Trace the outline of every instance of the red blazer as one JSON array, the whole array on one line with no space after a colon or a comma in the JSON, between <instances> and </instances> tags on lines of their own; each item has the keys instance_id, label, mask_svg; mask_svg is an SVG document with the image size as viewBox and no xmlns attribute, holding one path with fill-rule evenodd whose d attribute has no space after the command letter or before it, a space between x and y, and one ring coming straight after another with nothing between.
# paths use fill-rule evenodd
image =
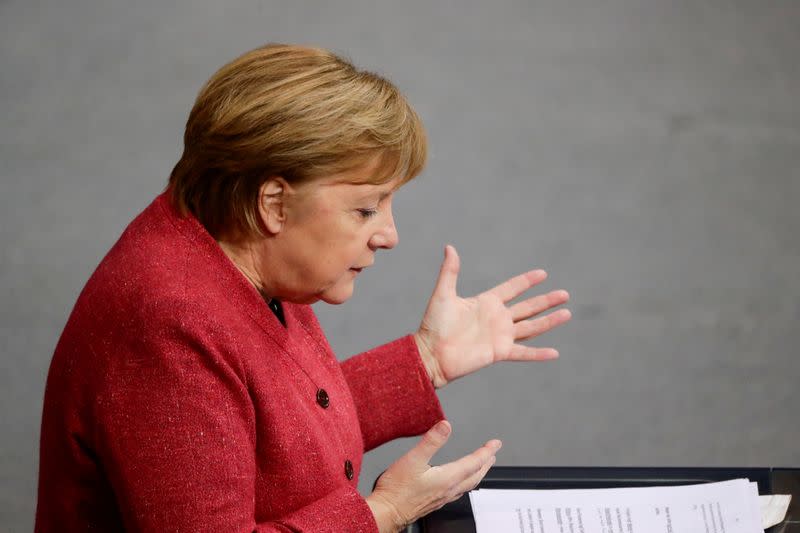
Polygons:
<instances>
[{"instance_id":1,"label":"red blazer","mask_svg":"<svg viewBox=\"0 0 800 533\"><path fill-rule=\"evenodd\" d=\"M181 218L163 193L129 225L84 287L57 346L47 380L42 424L36 532L64 531L319 532L378 531L369 507L356 489L363 453L396 437L419 435L444 417L411 335L338 363L310 306L284 303L286 329L195 218Z\"/></svg>"}]
</instances>

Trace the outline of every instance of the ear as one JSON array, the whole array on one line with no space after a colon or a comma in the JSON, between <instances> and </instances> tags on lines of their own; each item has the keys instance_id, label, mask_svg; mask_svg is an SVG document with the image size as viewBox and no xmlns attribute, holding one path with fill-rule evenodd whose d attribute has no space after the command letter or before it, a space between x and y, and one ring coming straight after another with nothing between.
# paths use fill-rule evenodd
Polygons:
<instances>
[{"instance_id":1,"label":"ear","mask_svg":"<svg viewBox=\"0 0 800 533\"><path fill-rule=\"evenodd\" d=\"M286 200L291 190L290 185L281 176L270 176L261 186L259 190L259 195L258 212L262 223L267 232L273 234L279 233L283 228L286 218Z\"/></svg>"}]
</instances>

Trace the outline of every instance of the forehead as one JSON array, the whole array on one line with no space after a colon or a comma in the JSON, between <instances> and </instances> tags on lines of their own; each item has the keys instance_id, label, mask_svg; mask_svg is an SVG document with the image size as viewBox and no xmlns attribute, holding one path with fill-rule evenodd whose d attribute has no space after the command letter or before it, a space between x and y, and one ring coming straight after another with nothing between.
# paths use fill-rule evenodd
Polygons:
<instances>
[{"instance_id":1,"label":"forehead","mask_svg":"<svg viewBox=\"0 0 800 533\"><path fill-rule=\"evenodd\" d=\"M399 187L391 182L384 184L357 183L341 182L316 182L314 195L326 202L334 198L337 203L350 204L365 207L369 204L373 204L381 201L393 193Z\"/></svg>"},{"instance_id":2,"label":"forehead","mask_svg":"<svg viewBox=\"0 0 800 533\"><path fill-rule=\"evenodd\" d=\"M380 157L376 156L363 165L344 171L317 179L312 182L315 189L320 192L329 191L349 197L370 197L377 196L382 199L396 190L402 185L403 181L398 177L384 183L373 183L380 177L379 173L386 171Z\"/></svg>"}]
</instances>

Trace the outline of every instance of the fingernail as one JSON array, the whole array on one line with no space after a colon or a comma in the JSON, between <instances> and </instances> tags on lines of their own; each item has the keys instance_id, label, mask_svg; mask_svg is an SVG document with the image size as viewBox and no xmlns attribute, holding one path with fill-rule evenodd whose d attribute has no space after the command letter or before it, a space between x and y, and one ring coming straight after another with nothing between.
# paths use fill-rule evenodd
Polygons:
<instances>
[{"instance_id":1,"label":"fingernail","mask_svg":"<svg viewBox=\"0 0 800 533\"><path fill-rule=\"evenodd\" d=\"M450 426L445 421L441 421L436 425L436 430L440 435L445 436L449 435L450 431Z\"/></svg>"}]
</instances>

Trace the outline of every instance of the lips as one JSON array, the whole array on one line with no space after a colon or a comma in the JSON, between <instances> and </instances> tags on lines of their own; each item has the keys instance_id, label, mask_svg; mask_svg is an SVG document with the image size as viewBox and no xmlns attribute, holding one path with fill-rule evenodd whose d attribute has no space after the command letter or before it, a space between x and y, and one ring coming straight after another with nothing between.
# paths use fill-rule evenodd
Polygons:
<instances>
[{"instance_id":1,"label":"lips","mask_svg":"<svg viewBox=\"0 0 800 533\"><path fill-rule=\"evenodd\" d=\"M373 263L369 263L371 264L364 265L361 267L354 267L350 268L350 270L358 272L360 272L365 268L371 267Z\"/></svg>"}]
</instances>

